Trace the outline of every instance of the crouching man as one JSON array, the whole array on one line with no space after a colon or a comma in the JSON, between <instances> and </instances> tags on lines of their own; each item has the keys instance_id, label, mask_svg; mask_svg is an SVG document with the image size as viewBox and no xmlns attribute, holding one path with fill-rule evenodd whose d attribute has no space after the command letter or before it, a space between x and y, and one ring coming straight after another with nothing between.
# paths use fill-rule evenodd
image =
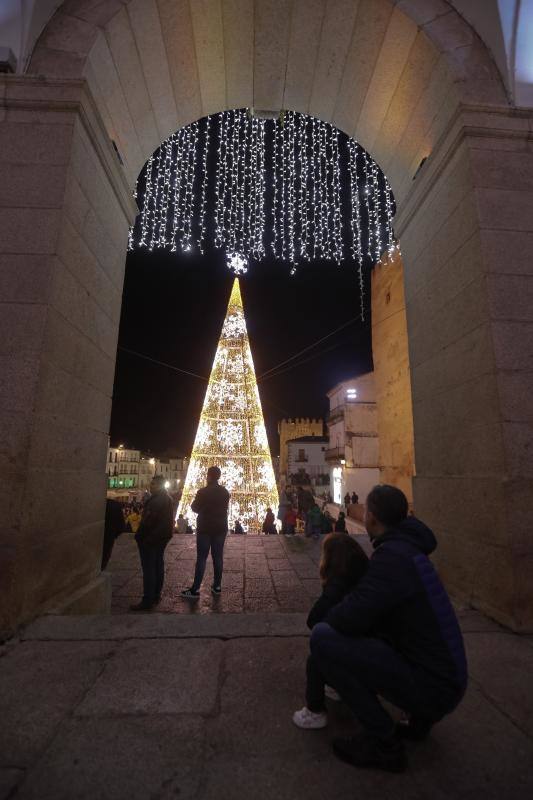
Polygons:
<instances>
[{"instance_id":1,"label":"crouching man","mask_svg":"<svg viewBox=\"0 0 533 800\"><path fill-rule=\"evenodd\" d=\"M357 767L371 767L396 772L405 770L407 762L402 739L421 739L427 736L432 726L455 708L463 697L467 683L467 667L462 637L454 610L428 555L436 548L436 540L430 529L415 517L409 517L407 498L398 488L379 484L371 490L366 502L365 525L374 547L367 572L353 592L331 610L325 620L314 627L311 636L311 655L327 684L337 691L362 725L363 733L348 739L336 739L333 743L334 752L341 759ZM396 725L379 700L378 695L406 712L406 720Z\"/></svg>"}]
</instances>

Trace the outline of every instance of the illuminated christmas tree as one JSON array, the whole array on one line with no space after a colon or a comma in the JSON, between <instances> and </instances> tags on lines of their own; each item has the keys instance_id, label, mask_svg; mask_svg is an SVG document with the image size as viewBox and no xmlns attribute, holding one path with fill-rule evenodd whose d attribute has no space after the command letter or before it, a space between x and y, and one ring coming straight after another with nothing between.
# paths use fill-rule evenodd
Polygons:
<instances>
[{"instance_id":1,"label":"illuminated christmas tree","mask_svg":"<svg viewBox=\"0 0 533 800\"><path fill-rule=\"evenodd\" d=\"M226 487L231 495L229 514L230 528L238 518L246 531L259 533L268 506L276 513L278 504L278 495L246 325L238 277L234 282L204 401L178 513L182 513L194 526L195 516L189 507L198 489L205 484L207 469L213 465L219 466L222 473L220 483Z\"/></svg>"}]
</instances>

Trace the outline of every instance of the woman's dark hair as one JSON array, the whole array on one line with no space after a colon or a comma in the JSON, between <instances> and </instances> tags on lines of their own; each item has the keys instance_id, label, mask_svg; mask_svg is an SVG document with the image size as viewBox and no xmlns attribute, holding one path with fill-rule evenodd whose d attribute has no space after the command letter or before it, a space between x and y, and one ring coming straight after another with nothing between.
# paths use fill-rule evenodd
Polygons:
<instances>
[{"instance_id":1,"label":"woman's dark hair","mask_svg":"<svg viewBox=\"0 0 533 800\"><path fill-rule=\"evenodd\" d=\"M345 580L351 585L357 583L366 571L368 560L367 556L359 544L346 533L330 533L324 538L322 546L322 554L320 564L320 576L323 586L332 578L340 578Z\"/></svg>"},{"instance_id":2,"label":"woman's dark hair","mask_svg":"<svg viewBox=\"0 0 533 800\"><path fill-rule=\"evenodd\" d=\"M406 497L402 491L396 487L384 484L375 486L368 495L366 502L367 510L371 512L382 524L393 527L401 523L408 516L408 502Z\"/></svg>"}]
</instances>

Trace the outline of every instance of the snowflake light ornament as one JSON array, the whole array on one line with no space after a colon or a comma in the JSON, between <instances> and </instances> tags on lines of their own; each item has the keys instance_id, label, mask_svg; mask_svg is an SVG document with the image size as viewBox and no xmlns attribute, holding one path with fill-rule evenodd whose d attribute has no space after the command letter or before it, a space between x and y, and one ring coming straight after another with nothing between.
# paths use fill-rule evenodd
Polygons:
<instances>
[{"instance_id":1,"label":"snowflake light ornament","mask_svg":"<svg viewBox=\"0 0 533 800\"><path fill-rule=\"evenodd\" d=\"M228 460L221 468L221 483L231 492L242 484L244 479L244 466L232 460Z\"/></svg>"},{"instance_id":2,"label":"snowflake light ornament","mask_svg":"<svg viewBox=\"0 0 533 800\"><path fill-rule=\"evenodd\" d=\"M246 273L248 269L248 262L246 258L242 255L238 253L227 253L227 265L230 270L236 275L240 275Z\"/></svg>"},{"instance_id":3,"label":"snowflake light ornament","mask_svg":"<svg viewBox=\"0 0 533 800\"><path fill-rule=\"evenodd\" d=\"M217 423L217 441L224 451L231 451L241 446L243 442L243 434L242 423L231 420L225 420Z\"/></svg>"},{"instance_id":4,"label":"snowflake light ornament","mask_svg":"<svg viewBox=\"0 0 533 800\"><path fill-rule=\"evenodd\" d=\"M232 314L226 318L223 326L222 333L222 338L237 338L246 335L246 328L244 316L240 314Z\"/></svg>"}]
</instances>

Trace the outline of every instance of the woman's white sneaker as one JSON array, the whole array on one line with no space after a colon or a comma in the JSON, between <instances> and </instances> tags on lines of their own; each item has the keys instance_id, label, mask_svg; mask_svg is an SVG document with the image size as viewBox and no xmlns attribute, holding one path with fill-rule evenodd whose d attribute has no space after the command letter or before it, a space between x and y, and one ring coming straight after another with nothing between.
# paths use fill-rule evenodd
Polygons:
<instances>
[{"instance_id":1,"label":"woman's white sneaker","mask_svg":"<svg viewBox=\"0 0 533 800\"><path fill-rule=\"evenodd\" d=\"M304 706L303 708L295 712L292 718L295 725L300 728L305 729L320 729L327 726L327 714L324 712L313 712Z\"/></svg>"},{"instance_id":2,"label":"woman's white sneaker","mask_svg":"<svg viewBox=\"0 0 533 800\"><path fill-rule=\"evenodd\" d=\"M333 701L340 702L341 698L339 694L331 687L327 685L325 687L325 696L329 699Z\"/></svg>"}]
</instances>

